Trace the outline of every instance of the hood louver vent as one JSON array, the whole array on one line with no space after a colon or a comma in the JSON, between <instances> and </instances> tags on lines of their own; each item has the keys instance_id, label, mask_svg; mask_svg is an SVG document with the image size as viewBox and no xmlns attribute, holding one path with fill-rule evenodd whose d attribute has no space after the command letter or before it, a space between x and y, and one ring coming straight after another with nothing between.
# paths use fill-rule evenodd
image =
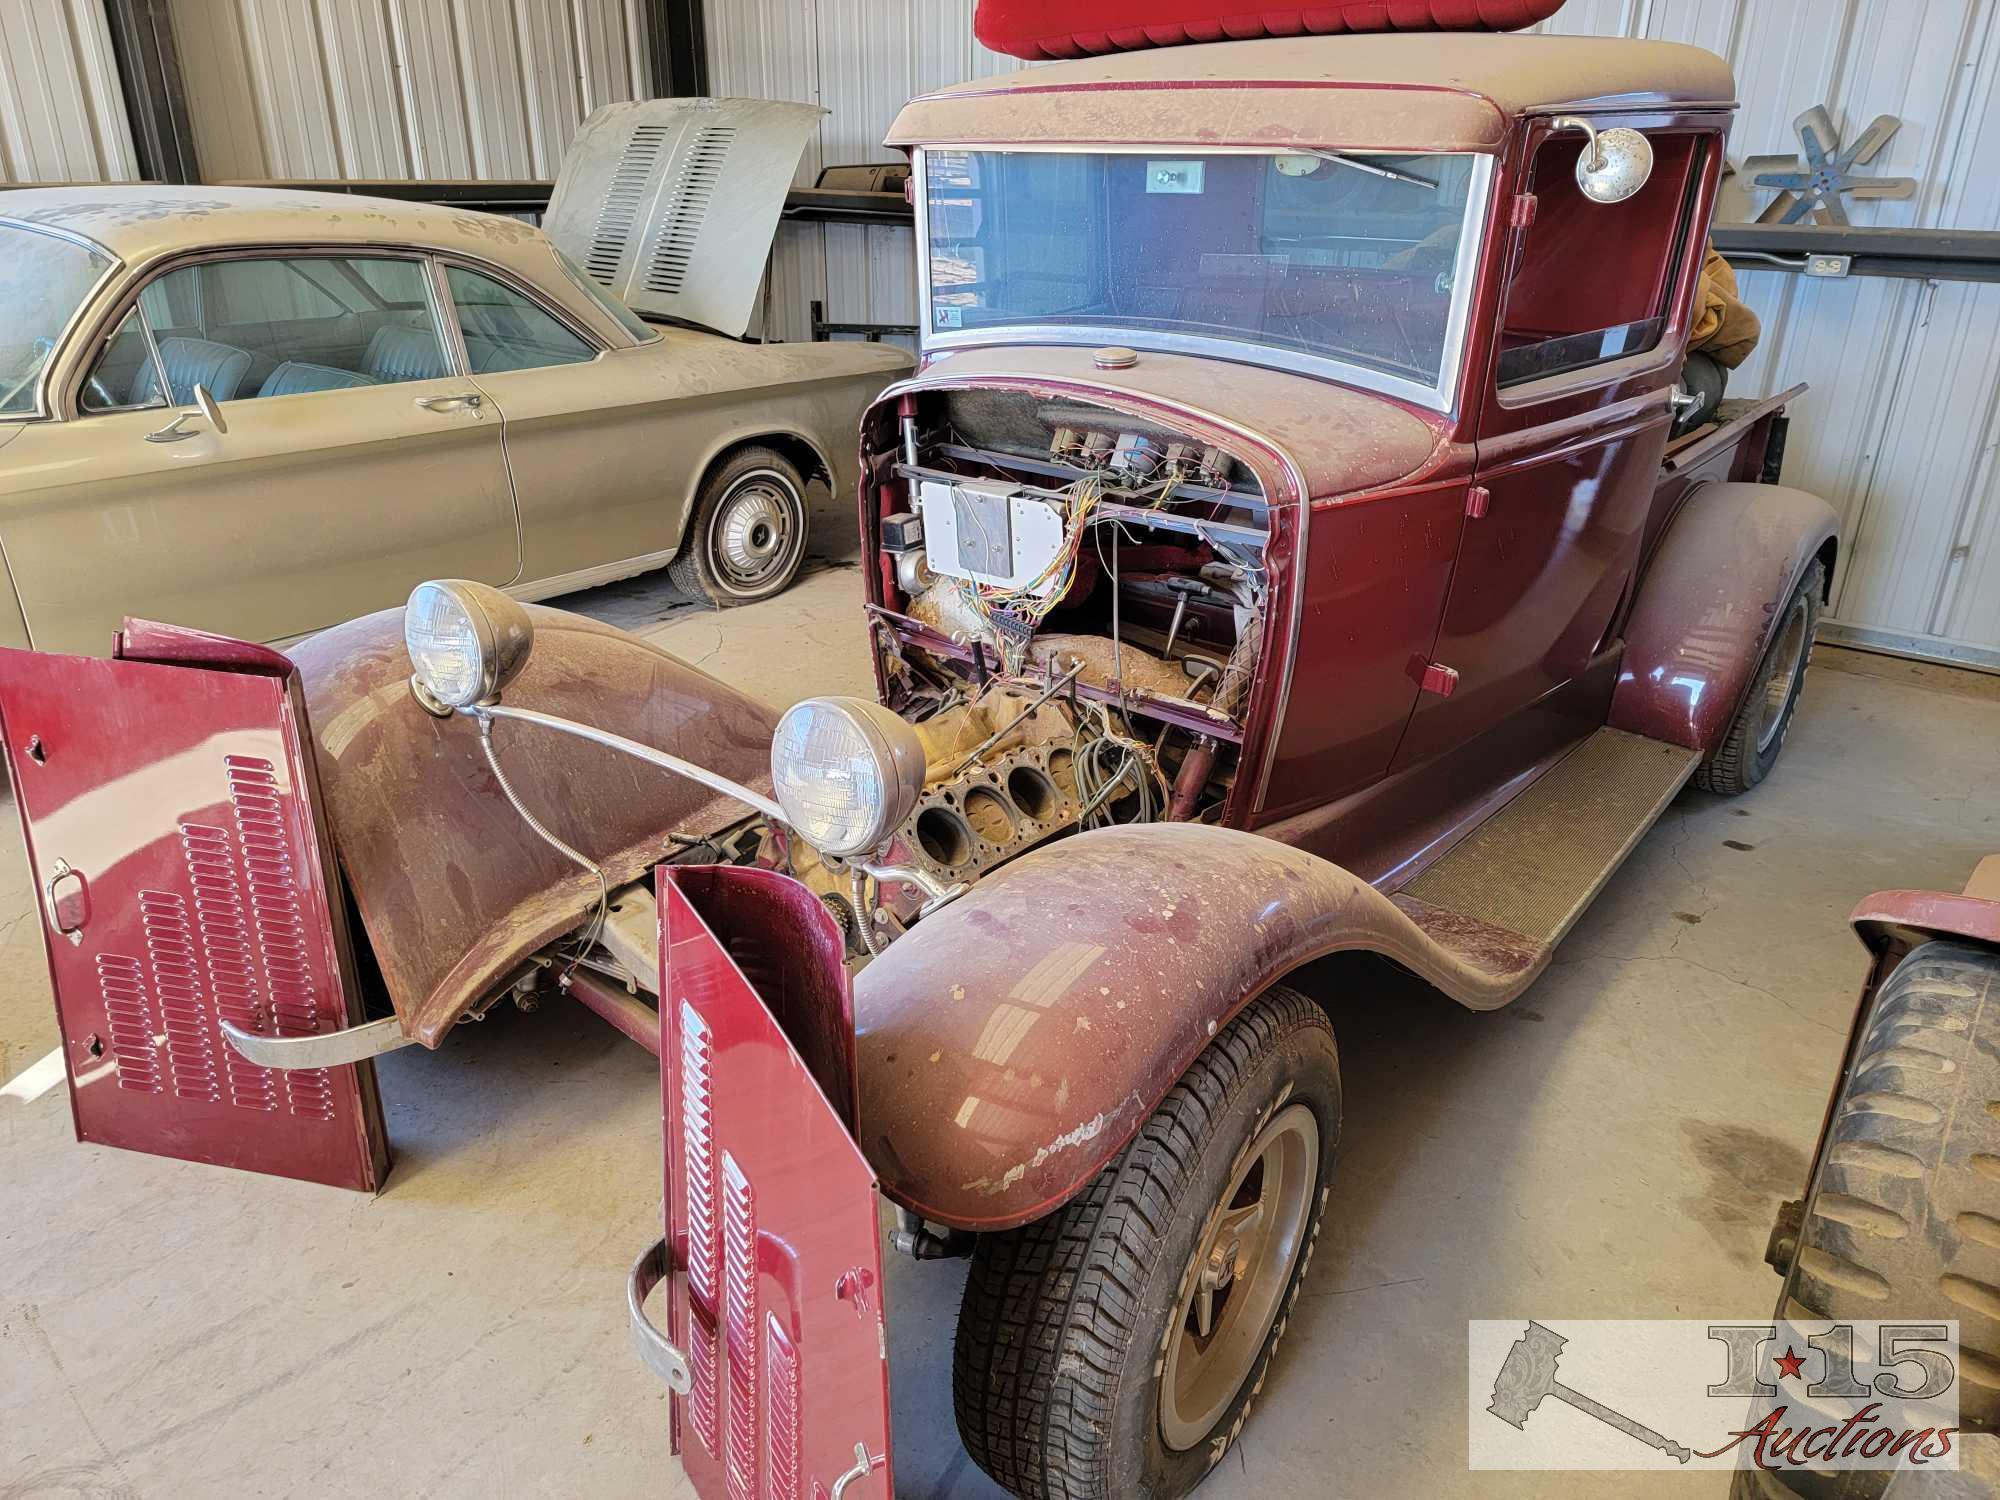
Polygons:
<instances>
[{"instance_id":1,"label":"hood louver vent","mask_svg":"<svg viewBox=\"0 0 2000 1500\"><path fill-rule=\"evenodd\" d=\"M773 238L801 153L825 111L815 106L756 100L670 99L605 106L587 119L559 172L544 229L589 277L643 315L695 323L735 337L747 332Z\"/></svg>"},{"instance_id":2,"label":"hood louver vent","mask_svg":"<svg viewBox=\"0 0 2000 1500\"><path fill-rule=\"evenodd\" d=\"M645 283L650 290L667 295L682 294L702 228L722 174L723 166L736 133L733 127L709 127L700 131L684 155L668 196L669 207L649 260Z\"/></svg>"},{"instance_id":3,"label":"hood louver vent","mask_svg":"<svg viewBox=\"0 0 2000 1500\"><path fill-rule=\"evenodd\" d=\"M586 271L604 286L615 286L619 264L644 208L649 185L668 134L667 127L657 125L636 126L612 176L592 234L589 252L582 262Z\"/></svg>"}]
</instances>

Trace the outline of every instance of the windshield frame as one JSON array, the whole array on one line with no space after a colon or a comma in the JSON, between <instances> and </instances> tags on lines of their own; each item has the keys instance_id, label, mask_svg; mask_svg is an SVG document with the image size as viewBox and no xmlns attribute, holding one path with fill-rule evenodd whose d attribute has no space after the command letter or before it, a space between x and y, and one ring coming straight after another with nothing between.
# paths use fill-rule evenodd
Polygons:
<instances>
[{"instance_id":1,"label":"windshield frame","mask_svg":"<svg viewBox=\"0 0 2000 1500\"><path fill-rule=\"evenodd\" d=\"M100 301L105 290L125 269L125 261L102 243L67 228L0 215L0 227L44 235L71 243L104 260L107 264L102 274L85 292L55 337L54 346L37 375L35 387L35 407L33 411L0 412L0 424L49 420L53 414L49 398L52 378L70 348L76 331Z\"/></svg>"},{"instance_id":2,"label":"windshield frame","mask_svg":"<svg viewBox=\"0 0 2000 1500\"><path fill-rule=\"evenodd\" d=\"M1455 413L1464 383L1468 332L1480 267L1491 230L1491 210L1498 163L1494 154L1474 151L1384 151L1327 144L1313 147L1224 146L1160 141L1143 143L933 143L913 149L913 182L919 186L916 213L920 340L924 356L965 348L1022 345L1103 346L1113 344L1271 368L1368 389L1445 414ZM1128 325L990 324L969 330L938 332L933 326L928 153L1106 155L1156 156L1165 151L1201 157L1228 155L1273 156L1313 149L1358 156L1466 156L1472 158L1472 171L1438 383L1432 384L1326 355L1316 355L1252 341L1139 328Z\"/></svg>"}]
</instances>

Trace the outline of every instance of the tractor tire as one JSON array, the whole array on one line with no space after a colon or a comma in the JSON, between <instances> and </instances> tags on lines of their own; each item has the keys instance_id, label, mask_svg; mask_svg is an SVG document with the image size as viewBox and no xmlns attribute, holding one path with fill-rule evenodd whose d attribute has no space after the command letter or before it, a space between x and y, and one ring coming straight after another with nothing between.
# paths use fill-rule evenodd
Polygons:
<instances>
[{"instance_id":1,"label":"tractor tire","mask_svg":"<svg viewBox=\"0 0 2000 1500\"><path fill-rule=\"evenodd\" d=\"M1777 1308L1778 1318L1937 1321L1960 1322L1960 1430L1991 1458L1993 1445L1978 1437L2000 1430L2000 954L1965 944L1935 941L1913 950L1882 985L1863 1024L1853 1067L1835 1103ZM1880 1473L1776 1476L1740 1472L1733 1494L1745 1500L1857 1500L1883 1494L1891 1475ZM1937 1489L1903 1476L1891 1495L1993 1493L1952 1488L1973 1476L1936 1474Z\"/></svg>"},{"instance_id":2,"label":"tractor tire","mask_svg":"<svg viewBox=\"0 0 2000 1500\"><path fill-rule=\"evenodd\" d=\"M1717 749L1697 770L1693 781L1702 790L1725 796L1739 795L1762 782L1778 760L1802 695L1825 595L1826 575L1823 561L1810 566L1780 614L1773 636L1738 714Z\"/></svg>"},{"instance_id":3,"label":"tractor tire","mask_svg":"<svg viewBox=\"0 0 2000 1500\"><path fill-rule=\"evenodd\" d=\"M1313 1252L1329 1190L1342 1106L1333 1030L1320 1006L1297 991L1275 986L1243 1010L1206 1048L1118 1157L1076 1197L1042 1221L981 1238L975 1249L954 1343L953 1392L958 1427L969 1454L1003 1489L1038 1500L1107 1500L1111 1497L1185 1495L1205 1478L1242 1429L1281 1338Z\"/></svg>"}]
</instances>

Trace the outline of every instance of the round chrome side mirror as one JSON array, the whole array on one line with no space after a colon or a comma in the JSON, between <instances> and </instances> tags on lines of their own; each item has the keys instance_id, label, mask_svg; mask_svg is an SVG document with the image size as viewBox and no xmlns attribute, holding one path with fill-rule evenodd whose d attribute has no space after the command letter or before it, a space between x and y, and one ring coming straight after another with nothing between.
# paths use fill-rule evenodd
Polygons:
<instances>
[{"instance_id":1,"label":"round chrome side mirror","mask_svg":"<svg viewBox=\"0 0 2000 1500\"><path fill-rule=\"evenodd\" d=\"M204 384L197 383L193 388L192 394L195 404L214 432L220 435L227 435L228 427L216 399Z\"/></svg>"},{"instance_id":2,"label":"round chrome side mirror","mask_svg":"<svg viewBox=\"0 0 2000 1500\"><path fill-rule=\"evenodd\" d=\"M1649 139L1642 132L1624 127L1601 131L1588 121L1575 117L1564 117L1554 122L1556 129L1579 129L1589 137L1589 144L1577 161L1576 178L1580 190L1595 203L1611 205L1629 200L1645 187L1654 172L1655 158Z\"/></svg>"}]
</instances>

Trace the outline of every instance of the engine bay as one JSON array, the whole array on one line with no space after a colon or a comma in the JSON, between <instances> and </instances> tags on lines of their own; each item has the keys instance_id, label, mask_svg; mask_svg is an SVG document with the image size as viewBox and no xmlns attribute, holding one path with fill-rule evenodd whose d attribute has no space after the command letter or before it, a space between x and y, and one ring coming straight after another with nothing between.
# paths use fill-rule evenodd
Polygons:
<instances>
[{"instance_id":1,"label":"engine bay","mask_svg":"<svg viewBox=\"0 0 2000 1500\"><path fill-rule=\"evenodd\" d=\"M1235 782L1249 699L1263 648L1268 600L1269 502L1255 474L1236 455L1191 435L1108 408L1014 391L970 389L907 396L867 459L877 507L868 540L881 604L870 607L884 703L916 727L926 747L926 782L916 810L899 831L897 856L945 882L969 880L1061 833L1119 823L1221 819Z\"/></svg>"}]
</instances>

